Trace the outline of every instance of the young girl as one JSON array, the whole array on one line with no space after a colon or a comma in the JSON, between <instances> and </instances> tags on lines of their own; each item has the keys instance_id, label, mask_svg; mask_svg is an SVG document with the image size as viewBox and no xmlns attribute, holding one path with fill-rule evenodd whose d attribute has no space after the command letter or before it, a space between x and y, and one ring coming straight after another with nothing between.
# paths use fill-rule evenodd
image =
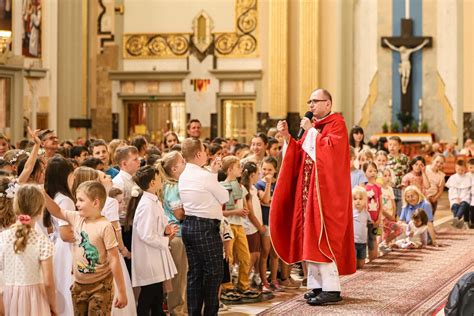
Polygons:
<instances>
[{"instance_id":1,"label":"young girl","mask_svg":"<svg viewBox=\"0 0 474 316\"><path fill-rule=\"evenodd\" d=\"M71 273L73 257L72 256L72 247L71 243L75 241L74 232L71 226L66 222L55 218L50 215L46 210L43 217L43 227L53 227L55 236L55 254L53 262L55 282L57 286L58 315L72 315L74 312L72 298L70 288L73 283L73 278ZM64 158L60 156L56 156L49 160L45 175L45 182L44 187L46 191L62 209L75 210L75 202L70 190L74 181L73 166Z\"/></svg>"},{"instance_id":2,"label":"young girl","mask_svg":"<svg viewBox=\"0 0 474 316\"><path fill-rule=\"evenodd\" d=\"M426 167L426 175L430 183L430 187L426 191L426 196L432 206L434 216L437 208L438 201L442 194L444 190L445 182L445 175L443 169L445 161L445 157L441 154L435 154L432 160L431 164Z\"/></svg>"},{"instance_id":3,"label":"young girl","mask_svg":"<svg viewBox=\"0 0 474 316\"><path fill-rule=\"evenodd\" d=\"M357 268L360 269L365 265L367 254L368 224L371 222L371 218L367 210L367 200L368 202L367 192L364 188L360 186L356 186L352 191L353 206L354 234L355 249L356 251Z\"/></svg>"},{"instance_id":4,"label":"young girl","mask_svg":"<svg viewBox=\"0 0 474 316\"><path fill-rule=\"evenodd\" d=\"M280 290L280 286L277 279L278 265L278 258L271 244L269 228L269 218L271 201L276 182L276 178L277 160L270 156L265 158L262 163L262 179L257 182L256 186L261 204L262 214L262 220L266 230L265 235L261 235L261 240L262 248L260 260L260 275L265 277L267 269L267 259L270 254L270 263L271 281L272 285L275 290ZM263 284L262 288L263 292L268 292L272 290L266 278L262 279Z\"/></svg>"},{"instance_id":5,"label":"young girl","mask_svg":"<svg viewBox=\"0 0 474 316\"><path fill-rule=\"evenodd\" d=\"M0 266L4 273L4 280L5 284L3 298L6 315L57 315L56 299L52 264L53 258L53 245L44 234L39 233L33 228L36 221L40 219L44 205L44 198L40 189L33 185L19 186L14 199L14 208L17 215L17 221L10 229L3 231L0 235Z\"/></svg>"},{"instance_id":6,"label":"young girl","mask_svg":"<svg viewBox=\"0 0 474 316\"><path fill-rule=\"evenodd\" d=\"M360 151L357 157L357 162L358 162L357 166L361 169L364 164L368 162L373 162L374 158L372 151L369 149L364 149Z\"/></svg>"},{"instance_id":7,"label":"young girl","mask_svg":"<svg viewBox=\"0 0 474 316\"><path fill-rule=\"evenodd\" d=\"M255 298L259 294L251 290L249 285L250 255L248 242L244 226L244 222L249 213L248 209L244 208L244 189L237 179L241 177L242 173L242 169L240 165L240 160L235 156L228 156L223 159L222 171L226 174L226 179L220 183L229 191L230 196L229 200L224 206L223 214L227 219L230 225L234 238L229 241L232 250L229 254L229 263L232 267L235 261L239 262L238 271L238 287L242 295L235 292L232 281L222 285L224 292L221 299L230 300L238 300L242 296L246 298ZM237 259L238 260L234 260L234 252Z\"/></svg>"},{"instance_id":8,"label":"young girl","mask_svg":"<svg viewBox=\"0 0 474 316\"><path fill-rule=\"evenodd\" d=\"M377 181L380 185L382 185L384 181L383 180L383 171L385 170L388 159L388 156L386 152L382 150L380 150L376 152L374 161L376 165L378 170Z\"/></svg>"},{"instance_id":9,"label":"young girl","mask_svg":"<svg viewBox=\"0 0 474 316\"><path fill-rule=\"evenodd\" d=\"M382 175L382 205L381 213L383 229L382 232L382 241L379 245L379 250L383 253L387 252L391 250L389 246L392 240L401 234L402 230L397 223L396 214L395 197L393 192L392 183L392 174L391 170L387 168L383 170Z\"/></svg>"},{"instance_id":10,"label":"young girl","mask_svg":"<svg viewBox=\"0 0 474 316\"><path fill-rule=\"evenodd\" d=\"M428 217L425 211L420 208L415 211L412 215L411 219L409 223L406 227L406 237L397 241L395 246L405 249L409 248L410 249L420 248L426 246L428 238L427 239L428 221Z\"/></svg>"},{"instance_id":11,"label":"young girl","mask_svg":"<svg viewBox=\"0 0 474 316\"><path fill-rule=\"evenodd\" d=\"M432 209L430 203L426 200L424 196L418 187L414 185L409 185L405 190L402 195L402 200L404 204L400 217L400 221L405 224L409 222L413 214L416 210L420 208L424 210L428 218L428 222L427 227L430 238L431 236L432 246L438 246L436 239L436 235L434 230Z\"/></svg>"},{"instance_id":12,"label":"young girl","mask_svg":"<svg viewBox=\"0 0 474 316\"><path fill-rule=\"evenodd\" d=\"M9 140L8 139L3 133L0 133L0 157L3 157L5 154L10 148Z\"/></svg>"},{"instance_id":13,"label":"young girl","mask_svg":"<svg viewBox=\"0 0 474 316\"><path fill-rule=\"evenodd\" d=\"M425 166L426 164L424 158L420 156L416 156L411 160L409 164L409 168L410 172L405 175L402 179L402 188L405 188L410 185L416 185L420 190L424 194L430 187L430 183L428 178L425 172Z\"/></svg>"},{"instance_id":14,"label":"young girl","mask_svg":"<svg viewBox=\"0 0 474 316\"><path fill-rule=\"evenodd\" d=\"M177 225L178 230L174 238L170 242L170 251L177 270L177 274L171 281L173 289L168 293L167 302L168 312L173 315L181 315L187 313L186 291L188 264L186 252L184 244L182 240L181 231L181 223L184 219L184 209L179 194L178 183L179 177L184 170L186 164L181 154L177 151L171 151L163 156L156 164L158 170L162 179L163 187L161 194L165 213L168 223Z\"/></svg>"},{"instance_id":15,"label":"young girl","mask_svg":"<svg viewBox=\"0 0 474 316\"><path fill-rule=\"evenodd\" d=\"M377 171L378 173L377 166L372 162L366 162L362 167L368 180L366 187L367 194L368 198L367 208L370 215L372 223L368 224L368 240L369 256L369 260L374 260L378 255L378 249L377 238L378 230L381 218L380 214L381 212L381 198L382 192L380 186L376 182Z\"/></svg>"},{"instance_id":16,"label":"young girl","mask_svg":"<svg viewBox=\"0 0 474 316\"><path fill-rule=\"evenodd\" d=\"M161 188L161 179L158 170L150 166L146 166L141 168L136 172L135 181L142 191L136 198L132 197L129 205L136 205L136 208L131 212L127 214L127 221L133 216L132 253L132 285L135 287L140 286L141 290L139 295L137 311L138 315L147 315L151 312L152 315L165 315L162 308L163 300L163 281L172 279L177 272L176 268L169 249L169 241L175 236L179 228L174 224L169 224L157 195L157 191Z\"/></svg>"},{"instance_id":17,"label":"young girl","mask_svg":"<svg viewBox=\"0 0 474 316\"><path fill-rule=\"evenodd\" d=\"M242 169L242 184L245 188L243 196L245 196L244 203L244 208L246 207L249 211L247 218L244 219L244 227L246 232L249 248L250 256L249 275L253 266L255 270L253 281L258 286L261 282L261 278L265 278L265 275L258 277L259 265L258 259L259 260L261 248L261 239L259 234L263 235L266 233L266 229L262 222L262 212L260 203L255 185L258 180L258 168L255 162L250 161L245 163Z\"/></svg>"},{"instance_id":18,"label":"young girl","mask_svg":"<svg viewBox=\"0 0 474 316\"><path fill-rule=\"evenodd\" d=\"M171 148L175 145L180 143L179 140L179 139L176 133L171 131L169 131L164 135L163 140L163 152L169 152Z\"/></svg>"}]
</instances>

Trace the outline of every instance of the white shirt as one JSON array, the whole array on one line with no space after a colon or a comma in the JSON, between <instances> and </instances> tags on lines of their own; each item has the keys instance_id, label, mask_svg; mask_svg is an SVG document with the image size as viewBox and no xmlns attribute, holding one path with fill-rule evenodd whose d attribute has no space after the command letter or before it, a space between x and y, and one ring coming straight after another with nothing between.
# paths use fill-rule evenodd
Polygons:
<instances>
[{"instance_id":1,"label":"white shirt","mask_svg":"<svg viewBox=\"0 0 474 316\"><path fill-rule=\"evenodd\" d=\"M117 176L112 179L113 183L113 186L120 189L123 193L123 197L124 201L123 205L120 209L120 211L119 215L123 225L126 215L127 211L126 206L131 198L131 194L132 188L136 185L132 178L132 175L122 170L120 170L120 171L117 175Z\"/></svg>"},{"instance_id":2,"label":"white shirt","mask_svg":"<svg viewBox=\"0 0 474 316\"><path fill-rule=\"evenodd\" d=\"M177 271L169 249L169 237L164 235L166 226L168 222L161 204L157 196L145 191L142 196L136 210L133 222L132 247L132 287L143 286L155 283L159 283L173 278Z\"/></svg>"},{"instance_id":3,"label":"white shirt","mask_svg":"<svg viewBox=\"0 0 474 316\"><path fill-rule=\"evenodd\" d=\"M357 243L365 244L367 243L368 233L367 223L370 222L370 216L368 212L366 210L360 211L354 208L353 210L353 214L354 236L354 242Z\"/></svg>"},{"instance_id":4,"label":"white shirt","mask_svg":"<svg viewBox=\"0 0 474 316\"><path fill-rule=\"evenodd\" d=\"M101 215L105 217L110 222L119 221L119 202L115 199L107 196L105 204L101 212Z\"/></svg>"},{"instance_id":5,"label":"white shirt","mask_svg":"<svg viewBox=\"0 0 474 316\"><path fill-rule=\"evenodd\" d=\"M258 197L257 189L252 185L250 188L250 192L248 194L252 195L251 196L251 201L254 215L258 220L261 223L263 223L262 217L262 213L260 201ZM251 235L257 232L258 230L249 219L248 217L245 217L244 221L244 227L246 234L247 235Z\"/></svg>"},{"instance_id":6,"label":"white shirt","mask_svg":"<svg viewBox=\"0 0 474 316\"><path fill-rule=\"evenodd\" d=\"M465 202L470 203L472 198L470 197L471 191L471 178L470 174L466 173L463 175L455 174L451 175L446 183L446 187L449 187L448 196L451 205L458 203ZM458 202L457 199L461 200Z\"/></svg>"},{"instance_id":7,"label":"white shirt","mask_svg":"<svg viewBox=\"0 0 474 316\"><path fill-rule=\"evenodd\" d=\"M185 215L204 218L217 219L221 220L223 216L222 208L222 204L228 201L229 197L229 193L217 180L217 174L212 173L192 163L187 163L185 169L181 175L178 184L179 192L185 213Z\"/></svg>"}]
</instances>

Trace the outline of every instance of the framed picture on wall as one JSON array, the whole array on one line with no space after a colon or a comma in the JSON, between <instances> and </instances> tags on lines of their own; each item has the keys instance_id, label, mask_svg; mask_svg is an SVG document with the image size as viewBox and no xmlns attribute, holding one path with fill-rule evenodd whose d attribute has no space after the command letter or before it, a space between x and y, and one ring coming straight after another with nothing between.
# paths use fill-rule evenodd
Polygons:
<instances>
[{"instance_id":1,"label":"framed picture on wall","mask_svg":"<svg viewBox=\"0 0 474 316\"><path fill-rule=\"evenodd\" d=\"M35 58L41 58L42 48L42 40L41 42L42 34L42 5L41 7L42 0L22 0L22 55L26 57Z\"/></svg>"}]
</instances>

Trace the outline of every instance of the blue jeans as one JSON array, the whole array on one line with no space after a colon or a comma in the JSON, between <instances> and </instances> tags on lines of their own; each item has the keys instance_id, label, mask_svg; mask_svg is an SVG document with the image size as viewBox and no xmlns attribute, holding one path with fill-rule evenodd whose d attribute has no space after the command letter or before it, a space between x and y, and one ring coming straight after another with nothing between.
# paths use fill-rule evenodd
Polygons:
<instances>
[{"instance_id":1,"label":"blue jeans","mask_svg":"<svg viewBox=\"0 0 474 316\"><path fill-rule=\"evenodd\" d=\"M451 206L451 209L453 213L453 216L459 219L463 218L464 215L470 213L468 212L470 204L464 201L460 203L461 204L456 203ZM465 220L466 222L466 218L465 216ZM468 217L467 220L468 221L469 221Z\"/></svg>"}]
</instances>

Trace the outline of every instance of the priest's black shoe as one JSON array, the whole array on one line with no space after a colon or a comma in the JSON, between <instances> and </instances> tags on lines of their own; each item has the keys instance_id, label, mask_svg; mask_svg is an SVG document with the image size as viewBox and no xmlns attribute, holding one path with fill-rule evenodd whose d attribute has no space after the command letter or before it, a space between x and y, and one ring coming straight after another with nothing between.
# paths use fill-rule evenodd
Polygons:
<instances>
[{"instance_id":1,"label":"priest's black shoe","mask_svg":"<svg viewBox=\"0 0 474 316\"><path fill-rule=\"evenodd\" d=\"M328 292L322 291L318 296L313 298L309 298L307 301L308 304L314 306L325 305L334 304L340 301L342 301L342 297L340 296L340 292Z\"/></svg>"},{"instance_id":2,"label":"priest's black shoe","mask_svg":"<svg viewBox=\"0 0 474 316\"><path fill-rule=\"evenodd\" d=\"M320 288L316 288L318 289L313 289L310 291L304 294L304 299L308 300L309 299L317 297L322 291L322 289Z\"/></svg>"}]
</instances>

